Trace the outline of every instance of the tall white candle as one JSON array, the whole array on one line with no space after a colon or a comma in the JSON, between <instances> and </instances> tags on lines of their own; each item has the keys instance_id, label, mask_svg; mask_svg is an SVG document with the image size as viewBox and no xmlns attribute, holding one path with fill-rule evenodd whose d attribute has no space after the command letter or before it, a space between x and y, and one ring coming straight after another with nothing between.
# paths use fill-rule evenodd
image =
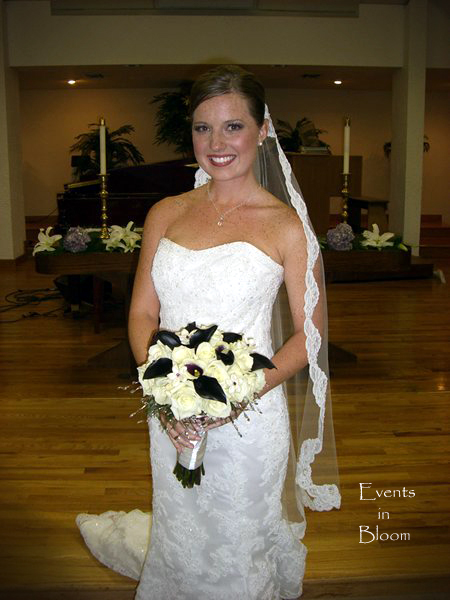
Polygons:
<instances>
[{"instance_id":1,"label":"tall white candle","mask_svg":"<svg viewBox=\"0 0 450 600\"><path fill-rule=\"evenodd\" d=\"M100 122L99 132L100 144L100 175L106 175L106 132L105 119L101 117Z\"/></svg>"},{"instance_id":2,"label":"tall white candle","mask_svg":"<svg viewBox=\"0 0 450 600\"><path fill-rule=\"evenodd\" d=\"M350 118L345 116L344 123L345 121L344 130L344 145L343 168L343 174L349 174L349 168L350 146Z\"/></svg>"}]
</instances>

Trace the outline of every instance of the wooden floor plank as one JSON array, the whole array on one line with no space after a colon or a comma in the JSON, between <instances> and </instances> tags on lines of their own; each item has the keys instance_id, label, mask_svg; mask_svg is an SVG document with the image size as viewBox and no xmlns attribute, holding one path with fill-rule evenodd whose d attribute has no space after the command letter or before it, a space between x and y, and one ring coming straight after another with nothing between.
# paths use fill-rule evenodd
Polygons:
<instances>
[{"instance_id":1,"label":"wooden floor plank","mask_svg":"<svg viewBox=\"0 0 450 600\"><path fill-rule=\"evenodd\" d=\"M357 355L357 364L332 364L333 409L343 497L341 510L328 513L307 513L308 525L305 539L308 555L303 598L393 599L442 600L449 586L449 507L450 293L447 286L434 280L334 284L328 287L330 327L330 341ZM126 335L119 309L108 313L100 334L95 334L91 317L74 320L59 310L54 317L27 318L6 324L30 310L42 312L61 307L60 300L51 300L43 306L23 307L0 313L0 430L0 528L2 532L0 597L10 600L73 600L132 600L135 583L102 567L87 552L74 524L76 513L150 508L151 494L147 432L144 424L129 416L139 405L139 398L122 389L124 368L94 368L87 359L116 345ZM52 278L35 274L30 261L0 274L0 290L3 296L18 289L52 288ZM409 533L411 540L360 542L360 526L378 527L381 533ZM372 483L372 490L414 490L414 497L385 497L364 501L360 500L360 483ZM437 265L450 275L449 261ZM378 519L378 510L389 514L389 518Z\"/></svg>"}]
</instances>

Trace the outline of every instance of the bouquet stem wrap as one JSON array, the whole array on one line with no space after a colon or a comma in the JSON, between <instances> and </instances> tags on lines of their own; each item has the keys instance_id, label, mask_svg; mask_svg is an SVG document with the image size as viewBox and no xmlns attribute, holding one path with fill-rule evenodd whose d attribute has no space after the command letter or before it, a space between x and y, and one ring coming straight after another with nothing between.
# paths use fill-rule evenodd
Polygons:
<instances>
[{"instance_id":1,"label":"bouquet stem wrap","mask_svg":"<svg viewBox=\"0 0 450 600\"><path fill-rule=\"evenodd\" d=\"M203 465L203 461L206 449L207 441L207 432L204 432L201 439L195 442L193 448L184 448L182 452L177 454L177 463L174 469L174 473L179 481L182 483L183 487L191 488L195 485L200 485L201 477L205 473Z\"/></svg>"}]
</instances>

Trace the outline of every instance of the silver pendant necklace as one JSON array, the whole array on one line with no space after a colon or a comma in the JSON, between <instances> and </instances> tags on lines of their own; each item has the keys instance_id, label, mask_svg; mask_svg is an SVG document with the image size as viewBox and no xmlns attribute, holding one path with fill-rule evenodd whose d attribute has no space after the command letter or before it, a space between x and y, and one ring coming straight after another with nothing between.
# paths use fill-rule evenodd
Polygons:
<instances>
[{"instance_id":1,"label":"silver pendant necklace","mask_svg":"<svg viewBox=\"0 0 450 600\"><path fill-rule=\"evenodd\" d=\"M245 200L239 204L229 209L222 213L218 209L211 196L210 190L210 186L211 180L207 184L207 195L219 218L216 224L220 227L222 227L224 223L225 216L237 209L246 204L247 200ZM258 189L261 187L259 184ZM253 199L253 194L252 197Z\"/></svg>"}]
</instances>

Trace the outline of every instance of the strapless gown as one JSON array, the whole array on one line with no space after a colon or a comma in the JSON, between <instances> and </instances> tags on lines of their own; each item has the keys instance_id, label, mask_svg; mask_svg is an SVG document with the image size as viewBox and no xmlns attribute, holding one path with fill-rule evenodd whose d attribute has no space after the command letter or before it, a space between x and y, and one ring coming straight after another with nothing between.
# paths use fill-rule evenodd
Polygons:
<instances>
[{"instance_id":1,"label":"strapless gown","mask_svg":"<svg viewBox=\"0 0 450 600\"><path fill-rule=\"evenodd\" d=\"M301 594L305 565L306 549L282 513L281 495L286 474L290 443L289 417L282 386L278 386L263 396L258 404L262 413L251 413L249 422L242 415L238 421L241 438L231 424L209 431L204 464L206 472L200 486L185 490L171 473L177 458L175 449L155 419L149 420L153 495L153 514L150 542L137 589L136 600L274 600L296 598ZM283 279L283 267L249 242L234 242L200 250L190 250L166 238L161 238L156 252L151 273L160 302L161 329L177 330L193 320L199 325L217 324L221 330L240 332L254 339L258 352L272 357L270 332L273 304Z\"/></svg>"}]
</instances>

